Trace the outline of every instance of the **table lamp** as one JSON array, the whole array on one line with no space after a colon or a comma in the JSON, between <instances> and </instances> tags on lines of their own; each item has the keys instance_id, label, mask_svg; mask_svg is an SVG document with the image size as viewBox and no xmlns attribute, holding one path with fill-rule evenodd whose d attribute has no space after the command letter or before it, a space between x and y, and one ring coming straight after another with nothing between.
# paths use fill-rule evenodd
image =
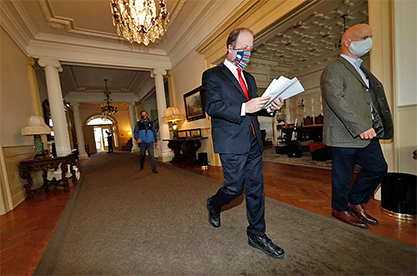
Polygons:
<instances>
[{"instance_id":1,"label":"table lamp","mask_svg":"<svg viewBox=\"0 0 417 276\"><path fill-rule=\"evenodd\" d=\"M21 128L21 131L22 135L26 136L33 135L34 137L34 144L35 152L36 154L34 158L39 157L44 155L44 146L40 135L45 134L50 134L51 132L51 128L47 125L45 123L42 117L38 115L33 115L29 117L28 116L27 122L25 127Z\"/></svg>"},{"instance_id":2,"label":"table lamp","mask_svg":"<svg viewBox=\"0 0 417 276\"><path fill-rule=\"evenodd\" d=\"M162 118L163 122L172 122L172 127L174 135L174 138L178 138L178 130L177 121L183 120L184 118L184 116L180 114L178 108L174 107L168 107L165 112L165 116Z\"/></svg>"}]
</instances>

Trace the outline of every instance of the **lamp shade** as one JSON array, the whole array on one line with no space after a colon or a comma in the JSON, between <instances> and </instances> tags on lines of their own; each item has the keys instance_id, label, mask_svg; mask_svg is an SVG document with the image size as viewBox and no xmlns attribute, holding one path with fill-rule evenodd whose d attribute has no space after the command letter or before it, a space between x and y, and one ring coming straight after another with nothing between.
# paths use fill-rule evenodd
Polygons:
<instances>
[{"instance_id":1,"label":"lamp shade","mask_svg":"<svg viewBox=\"0 0 417 276\"><path fill-rule=\"evenodd\" d=\"M165 116L162 118L163 122L172 122L182 120L184 119L184 116L180 114L178 108L174 107L168 107L165 112Z\"/></svg>"},{"instance_id":2,"label":"lamp shade","mask_svg":"<svg viewBox=\"0 0 417 276\"><path fill-rule=\"evenodd\" d=\"M28 117L27 121L26 126L21 128L21 131L22 135L26 136L31 135L50 134L51 132L51 128L47 125L45 123L42 117L38 115L33 115L29 117Z\"/></svg>"}]
</instances>

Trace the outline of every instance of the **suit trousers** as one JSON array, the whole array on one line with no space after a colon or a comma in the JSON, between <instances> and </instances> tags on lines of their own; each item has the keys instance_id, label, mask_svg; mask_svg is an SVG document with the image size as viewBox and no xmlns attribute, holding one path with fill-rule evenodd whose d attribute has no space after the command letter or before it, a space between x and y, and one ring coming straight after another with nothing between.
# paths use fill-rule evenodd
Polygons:
<instances>
[{"instance_id":1,"label":"suit trousers","mask_svg":"<svg viewBox=\"0 0 417 276\"><path fill-rule=\"evenodd\" d=\"M251 143L251 147L248 153L242 154L219 154L222 164L225 183L217 192L213 197L212 205L215 210L220 212L222 206L227 204L242 194L245 189L246 203L247 214L249 221L249 225L247 228L247 234L251 236L264 234L266 228L264 215L265 211L265 201L263 173L262 153L257 140L251 133L252 138Z\"/></svg>"},{"instance_id":2,"label":"suit trousers","mask_svg":"<svg viewBox=\"0 0 417 276\"><path fill-rule=\"evenodd\" d=\"M385 177L388 167L383 155L378 138L375 138L371 140L369 145L364 148L354 148L332 147L332 208L338 211L349 211L348 202L355 205L365 203L366 204L378 186ZM355 164L361 165L361 169L352 185L351 182Z\"/></svg>"},{"instance_id":3,"label":"suit trousers","mask_svg":"<svg viewBox=\"0 0 417 276\"><path fill-rule=\"evenodd\" d=\"M140 164L142 168L144 165L145 160L146 150L148 150L149 157L150 159L151 167L154 171L156 168L156 164L154 154L154 144L153 142L147 143L143 142L139 144L140 148Z\"/></svg>"}]
</instances>

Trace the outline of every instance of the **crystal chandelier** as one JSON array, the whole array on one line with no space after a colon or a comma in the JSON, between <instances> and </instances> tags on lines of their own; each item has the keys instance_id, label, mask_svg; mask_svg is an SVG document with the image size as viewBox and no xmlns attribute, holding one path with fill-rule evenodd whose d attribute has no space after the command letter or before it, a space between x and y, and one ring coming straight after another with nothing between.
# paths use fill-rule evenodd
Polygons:
<instances>
[{"instance_id":1,"label":"crystal chandelier","mask_svg":"<svg viewBox=\"0 0 417 276\"><path fill-rule=\"evenodd\" d=\"M155 40L163 36L166 31L169 22L167 9L163 0L159 0L159 9L157 10L155 0L112 0L111 7L113 21L113 25L116 26L118 34L121 35L132 43L134 41L139 44L142 43L146 46L151 42L155 42Z\"/></svg>"},{"instance_id":2,"label":"crystal chandelier","mask_svg":"<svg viewBox=\"0 0 417 276\"><path fill-rule=\"evenodd\" d=\"M107 79L105 79L105 88L106 90L104 91L106 98L104 99L105 103L101 104L101 108L102 116L104 117L109 115L116 114L118 113L117 106L111 104L112 100L111 97L111 93L112 92L108 91L107 84Z\"/></svg>"}]
</instances>

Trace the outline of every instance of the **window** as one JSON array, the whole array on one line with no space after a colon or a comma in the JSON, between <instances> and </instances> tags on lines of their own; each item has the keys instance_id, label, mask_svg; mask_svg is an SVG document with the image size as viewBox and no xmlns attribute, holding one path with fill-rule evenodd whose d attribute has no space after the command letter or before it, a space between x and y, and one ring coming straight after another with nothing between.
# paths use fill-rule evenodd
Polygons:
<instances>
[{"instance_id":1,"label":"window","mask_svg":"<svg viewBox=\"0 0 417 276\"><path fill-rule=\"evenodd\" d=\"M113 118L106 116L104 117L100 115L90 117L87 121L87 125L109 125L114 124L116 123Z\"/></svg>"}]
</instances>

